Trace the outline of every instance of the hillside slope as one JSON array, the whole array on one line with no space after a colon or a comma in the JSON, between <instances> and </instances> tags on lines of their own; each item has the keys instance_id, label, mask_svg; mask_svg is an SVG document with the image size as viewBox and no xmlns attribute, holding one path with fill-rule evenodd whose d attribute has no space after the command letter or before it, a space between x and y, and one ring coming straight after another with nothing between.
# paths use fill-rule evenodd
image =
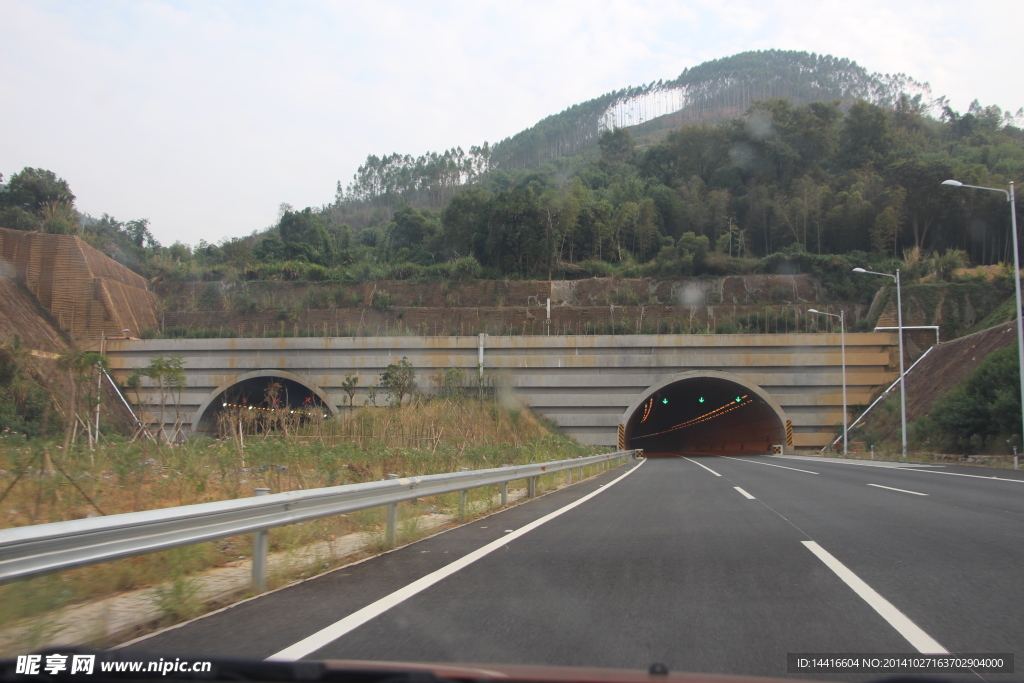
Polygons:
<instances>
[{"instance_id":1,"label":"hillside slope","mask_svg":"<svg viewBox=\"0 0 1024 683\"><path fill-rule=\"evenodd\" d=\"M908 425L920 418L929 415L934 406L971 375L991 353L1016 345L1016 322L1012 321L936 346L906 374L907 421ZM867 433L876 443L884 439L893 442L898 442L900 438L900 424L898 404L898 391L894 390L884 404L877 406L850 435L851 440L862 440Z\"/></svg>"},{"instance_id":2,"label":"hillside slope","mask_svg":"<svg viewBox=\"0 0 1024 683\"><path fill-rule=\"evenodd\" d=\"M50 315L21 283L11 278L0 276L0 340L15 335L30 349L47 353L60 353L70 348L65 336Z\"/></svg>"}]
</instances>

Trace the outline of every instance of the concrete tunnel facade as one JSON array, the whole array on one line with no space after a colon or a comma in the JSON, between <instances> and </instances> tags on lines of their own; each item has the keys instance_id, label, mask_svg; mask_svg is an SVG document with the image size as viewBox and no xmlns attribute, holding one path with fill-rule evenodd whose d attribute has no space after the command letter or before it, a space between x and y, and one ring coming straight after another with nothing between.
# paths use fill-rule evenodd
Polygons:
<instances>
[{"instance_id":1,"label":"concrete tunnel facade","mask_svg":"<svg viewBox=\"0 0 1024 683\"><path fill-rule=\"evenodd\" d=\"M746 455L771 453L773 445L787 444L787 418L784 411L767 392L734 374L717 371L691 371L675 375L643 392L627 409L623 416L622 448L643 448L648 454L709 455Z\"/></svg>"},{"instance_id":2,"label":"concrete tunnel facade","mask_svg":"<svg viewBox=\"0 0 1024 683\"><path fill-rule=\"evenodd\" d=\"M358 378L353 405L363 405L387 366L407 356L424 388L450 368L460 368L468 375L481 367L529 406L582 444L613 447L628 435L630 442L651 452L651 443L694 448L707 446L713 452L735 449L742 453L765 442L747 435L753 430L793 448L820 448L833 440L843 419L843 361L838 334L793 333L765 335L568 335L492 337L384 337L107 340L106 350L114 380L123 383L133 372L146 366L154 356L181 355L186 375L186 387L169 398L147 382L128 396L144 421L163 422L170 431L179 417L183 433L206 434L217 421L216 399L225 391L246 395L250 403L261 394L255 381L237 389L231 388L251 378L275 376L289 381L289 397L309 398L334 413L349 400L343 384L349 374ZM658 405L679 412L684 393L699 389L695 383L667 386L696 375L727 380L764 401L783 425L792 422L792 441L783 437L771 412L749 412L751 405L714 420L715 430L682 428L673 430L671 439L657 439L649 429L664 411L632 419L642 404L660 389L681 397ZM845 358L849 405L866 404L898 377L897 337L895 333L847 333ZM744 438L724 440L726 423L745 426ZM703 413L665 425L672 428ZM718 385L731 393L732 384Z\"/></svg>"}]
</instances>

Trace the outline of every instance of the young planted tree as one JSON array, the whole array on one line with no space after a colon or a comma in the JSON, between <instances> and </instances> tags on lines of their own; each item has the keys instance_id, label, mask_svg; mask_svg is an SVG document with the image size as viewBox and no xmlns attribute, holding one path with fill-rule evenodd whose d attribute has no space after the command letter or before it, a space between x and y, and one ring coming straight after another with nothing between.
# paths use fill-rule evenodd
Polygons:
<instances>
[{"instance_id":1,"label":"young planted tree","mask_svg":"<svg viewBox=\"0 0 1024 683\"><path fill-rule=\"evenodd\" d=\"M350 408L354 408L354 396L356 388L359 383L359 379L357 375L353 373L347 373L341 385L342 389L345 391L348 397L348 405Z\"/></svg>"},{"instance_id":2,"label":"young planted tree","mask_svg":"<svg viewBox=\"0 0 1024 683\"><path fill-rule=\"evenodd\" d=\"M89 394L90 390L95 384L95 373L106 367L106 360L103 355L93 352L85 352L75 349L70 349L59 356L56 361L58 369L67 373L70 381L70 393L66 415L67 422L63 447L64 452L68 452L76 422L80 421L79 412L79 407L82 402L80 394L85 393L87 399L86 403L94 407L93 401L99 401L98 395L94 397ZM87 418L83 423L88 428L89 422ZM90 411L86 409L87 417Z\"/></svg>"},{"instance_id":3,"label":"young planted tree","mask_svg":"<svg viewBox=\"0 0 1024 683\"><path fill-rule=\"evenodd\" d=\"M416 387L415 372L406 356L397 364L389 364L380 376L382 386L388 390L390 396L391 404L396 407L401 406L405 395L412 394Z\"/></svg>"},{"instance_id":4,"label":"young planted tree","mask_svg":"<svg viewBox=\"0 0 1024 683\"><path fill-rule=\"evenodd\" d=\"M159 433L167 440L173 437L168 437L164 429L166 409L166 404L169 397L175 397L175 432L179 429L181 420L180 413L180 394L187 385L184 370L182 356L175 354L165 357L157 357L151 358L150 365L135 371L127 380L126 386L135 389L138 397L138 391L141 386L141 378L148 378L149 386L155 388L160 397L159 414L157 421Z\"/></svg>"}]
</instances>

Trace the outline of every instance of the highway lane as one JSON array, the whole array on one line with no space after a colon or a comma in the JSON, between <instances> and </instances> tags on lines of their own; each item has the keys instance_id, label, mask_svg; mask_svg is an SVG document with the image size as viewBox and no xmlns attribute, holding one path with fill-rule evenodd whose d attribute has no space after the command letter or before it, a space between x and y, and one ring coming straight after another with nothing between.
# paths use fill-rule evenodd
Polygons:
<instances>
[{"instance_id":1,"label":"highway lane","mask_svg":"<svg viewBox=\"0 0 1024 683\"><path fill-rule=\"evenodd\" d=\"M1020 580L1024 557L1024 482L1012 472L977 468L954 468L972 477L938 476L939 468L853 466L824 460L785 458L707 458L702 460L731 482L754 493L759 501L828 548L830 552L891 602L952 652L1024 652L1024 613L1012 605L1024 605L1024 587ZM1001 479L983 478L991 471Z\"/></svg>"},{"instance_id":2,"label":"highway lane","mask_svg":"<svg viewBox=\"0 0 1024 683\"><path fill-rule=\"evenodd\" d=\"M913 652L909 641L804 544L811 540L844 564L950 651L1022 651L1020 619L1008 605L1023 604L1011 580L1022 558L1008 539L1019 536L1020 520L1012 513L994 511L983 490L958 499L960 489L933 480L928 497L866 486L870 483L909 489L911 473L784 459L652 459L596 496L389 609L335 641L307 653L307 657L580 665L639 668L660 660L674 670L784 676L787 652ZM154 652L269 657L492 541L616 480L630 465L399 550L239 605L130 646ZM962 479L980 485L1024 488L1022 484Z\"/></svg>"}]
</instances>

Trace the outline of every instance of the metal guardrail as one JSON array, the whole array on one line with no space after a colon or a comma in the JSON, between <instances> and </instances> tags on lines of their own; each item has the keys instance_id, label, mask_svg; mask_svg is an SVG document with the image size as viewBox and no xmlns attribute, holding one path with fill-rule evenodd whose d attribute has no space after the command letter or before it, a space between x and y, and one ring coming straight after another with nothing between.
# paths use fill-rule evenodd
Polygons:
<instances>
[{"instance_id":1,"label":"metal guardrail","mask_svg":"<svg viewBox=\"0 0 1024 683\"><path fill-rule=\"evenodd\" d=\"M636 457L643 451L630 450L552 462L403 478L325 488L293 491L246 498L0 530L0 584L65 570L246 533L257 532L252 572L255 588L263 590L266 578L266 529L374 507L388 506L386 537L389 544L394 544L397 504L404 501L460 491L460 517L465 513L465 490L502 483L502 505L507 504L507 483L526 478L530 498L536 494L536 477L564 470L570 479L572 469Z\"/></svg>"}]
</instances>

